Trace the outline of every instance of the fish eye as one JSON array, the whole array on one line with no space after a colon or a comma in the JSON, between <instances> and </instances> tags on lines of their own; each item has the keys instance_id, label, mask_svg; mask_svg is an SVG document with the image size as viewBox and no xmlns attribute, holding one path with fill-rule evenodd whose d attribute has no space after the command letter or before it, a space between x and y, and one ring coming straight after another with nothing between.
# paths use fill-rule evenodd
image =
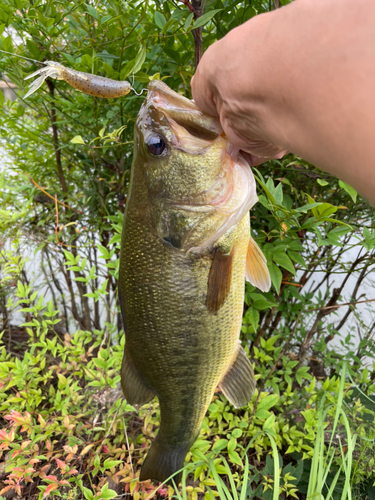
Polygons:
<instances>
[{"instance_id":1,"label":"fish eye","mask_svg":"<svg viewBox=\"0 0 375 500\"><path fill-rule=\"evenodd\" d=\"M166 143L164 139L161 135L157 134L154 134L148 137L146 142L149 149L152 154L158 156L162 154L166 146Z\"/></svg>"}]
</instances>

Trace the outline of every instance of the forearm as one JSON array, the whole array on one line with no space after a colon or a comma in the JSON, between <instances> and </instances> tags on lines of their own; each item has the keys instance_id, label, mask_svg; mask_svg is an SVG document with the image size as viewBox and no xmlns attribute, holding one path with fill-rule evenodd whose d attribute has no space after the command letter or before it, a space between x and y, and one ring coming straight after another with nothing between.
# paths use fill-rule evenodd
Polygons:
<instances>
[{"instance_id":1,"label":"forearm","mask_svg":"<svg viewBox=\"0 0 375 500\"><path fill-rule=\"evenodd\" d=\"M211 97L215 102L221 118L235 142L245 148L249 138L268 141L301 156L316 165L338 176L355 187L371 201L375 203L375 155L373 148L375 123L375 1L368 0L296 0L293 4L268 14L258 16L228 34L214 50L220 51L224 71L216 78ZM213 50L212 60L217 58ZM231 122L237 125L232 129ZM219 70L213 69L217 76Z\"/></svg>"}]
</instances>

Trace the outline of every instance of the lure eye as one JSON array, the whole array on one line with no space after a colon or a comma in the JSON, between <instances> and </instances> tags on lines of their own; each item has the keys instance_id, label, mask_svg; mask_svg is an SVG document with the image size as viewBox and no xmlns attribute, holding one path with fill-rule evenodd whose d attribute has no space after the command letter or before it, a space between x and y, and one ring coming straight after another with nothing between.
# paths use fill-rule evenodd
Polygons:
<instances>
[{"instance_id":1,"label":"lure eye","mask_svg":"<svg viewBox=\"0 0 375 500\"><path fill-rule=\"evenodd\" d=\"M166 145L165 141L163 137L157 134L154 134L149 137L147 141L147 144L151 153L154 155L158 156L162 154L166 146Z\"/></svg>"}]
</instances>

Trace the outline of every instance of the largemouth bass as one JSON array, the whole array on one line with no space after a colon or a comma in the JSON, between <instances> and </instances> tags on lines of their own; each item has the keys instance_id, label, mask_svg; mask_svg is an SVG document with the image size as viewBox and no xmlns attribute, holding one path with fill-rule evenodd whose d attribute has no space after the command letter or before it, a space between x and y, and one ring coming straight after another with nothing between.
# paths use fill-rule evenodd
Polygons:
<instances>
[{"instance_id":1,"label":"largemouth bass","mask_svg":"<svg viewBox=\"0 0 375 500\"><path fill-rule=\"evenodd\" d=\"M149 84L147 97L139 113L135 127L133 160L130 192L126 207L121 248L119 285L121 306L126 330L126 341L121 373L121 382L125 397L130 404L146 405L155 395L159 398L161 413L160 429L142 466L140 480L150 479L164 481L182 468L186 454L198 436L202 422L217 385L236 408L246 405L255 390L253 369L239 340L243 309L245 275L252 284L265 291L270 288L270 279L264 256L250 235L249 210L257 200L255 182L249 166L236 149L231 146L222 131L219 121L201 112L193 102L174 92L162 82L156 80ZM178 484L179 474L173 478Z\"/></svg>"}]
</instances>

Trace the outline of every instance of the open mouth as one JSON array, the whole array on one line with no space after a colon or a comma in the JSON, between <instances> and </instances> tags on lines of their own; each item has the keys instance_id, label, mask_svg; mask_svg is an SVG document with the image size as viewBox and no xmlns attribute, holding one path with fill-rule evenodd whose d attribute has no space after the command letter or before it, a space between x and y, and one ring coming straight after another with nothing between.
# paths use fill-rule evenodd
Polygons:
<instances>
[{"instance_id":1,"label":"open mouth","mask_svg":"<svg viewBox=\"0 0 375 500\"><path fill-rule=\"evenodd\" d=\"M157 109L163 112L167 118L171 119L178 125L186 130L193 137L207 141L215 140L222 132L222 128L218 119L210 116L204 113L197 107L195 103L175 92L159 80L153 80L148 87L148 94L147 101Z\"/></svg>"}]
</instances>

